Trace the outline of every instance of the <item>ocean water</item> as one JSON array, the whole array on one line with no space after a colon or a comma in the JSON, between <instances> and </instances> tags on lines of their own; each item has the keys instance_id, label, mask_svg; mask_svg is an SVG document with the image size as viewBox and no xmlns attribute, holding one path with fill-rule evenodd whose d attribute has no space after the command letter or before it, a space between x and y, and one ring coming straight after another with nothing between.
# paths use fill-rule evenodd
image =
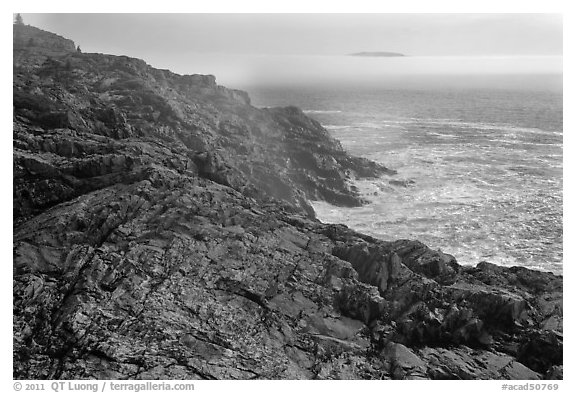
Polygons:
<instances>
[{"instance_id":1,"label":"ocean water","mask_svg":"<svg viewBox=\"0 0 576 393\"><path fill-rule=\"evenodd\" d=\"M561 75L559 83L548 83L544 75L527 78L522 84L500 83L507 78L494 76L483 88L472 82L468 88L465 78L457 83L439 83L437 77L432 79L435 83L413 83L407 88L376 86L327 85L245 87L256 106L296 105L325 126L351 154L366 157L398 171L397 175L377 179L356 181L356 185L372 203L359 208L340 208L319 201L313 204L319 218L324 222L343 223L359 231L387 240L406 238L420 240L432 248L454 255L461 264L474 264L485 261L507 266L516 265L562 274L563 204L563 134Z\"/></svg>"}]
</instances>

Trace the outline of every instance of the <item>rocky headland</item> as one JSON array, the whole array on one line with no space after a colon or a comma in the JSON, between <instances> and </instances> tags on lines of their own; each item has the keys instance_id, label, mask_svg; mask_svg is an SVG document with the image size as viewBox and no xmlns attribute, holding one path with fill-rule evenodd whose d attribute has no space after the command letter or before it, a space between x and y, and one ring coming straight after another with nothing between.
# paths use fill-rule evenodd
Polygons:
<instances>
[{"instance_id":1,"label":"rocky headland","mask_svg":"<svg viewBox=\"0 0 576 393\"><path fill-rule=\"evenodd\" d=\"M14 378L23 379L553 379L563 378L562 277L521 267L505 268L488 263L461 267L454 258L414 240L381 241L339 225L323 224L316 219L308 200L323 200L342 207L365 204L350 180L391 175L395 172L365 159L349 156L319 123L309 118L298 107L259 109L251 106L248 94L217 85L212 75L180 75L150 67L142 60L121 56L78 52L72 41L30 26L14 25L13 124L13 290Z\"/></svg>"}]
</instances>

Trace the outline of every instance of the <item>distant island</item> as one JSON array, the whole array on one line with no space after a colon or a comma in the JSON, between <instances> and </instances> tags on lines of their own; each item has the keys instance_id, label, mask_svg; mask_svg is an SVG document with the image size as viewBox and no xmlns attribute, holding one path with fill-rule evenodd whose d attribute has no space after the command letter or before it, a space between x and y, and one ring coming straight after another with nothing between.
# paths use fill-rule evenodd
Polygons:
<instances>
[{"instance_id":1,"label":"distant island","mask_svg":"<svg viewBox=\"0 0 576 393\"><path fill-rule=\"evenodd\" d=\"M400 53L390 52L359 52L355 53L349 54L349 56L370 57L405 57L405 55Z\"/></svg>"}]
</instances>

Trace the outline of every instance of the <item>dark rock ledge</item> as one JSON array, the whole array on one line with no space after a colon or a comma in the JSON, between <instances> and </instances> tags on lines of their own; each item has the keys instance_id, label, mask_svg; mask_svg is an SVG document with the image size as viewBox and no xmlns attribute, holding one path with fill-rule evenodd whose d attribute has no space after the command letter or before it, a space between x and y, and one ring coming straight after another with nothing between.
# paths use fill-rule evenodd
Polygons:
<instances>
[{"instance_id":1,"label":"dark rock ledge","mask_svg":"<svg viewBox=\"0 0 576 393\"><path fill-rule=\"evenodd\" d=\"M29 26L14 26L14 369L14 379L257 379L300 378L451 379L562 379L562 277L518 267L508 269L484 262L475 267L460 267L453 257L409 239L386 243L338 225L325 225L314 219L308 200L321 199L337 205L356 206L364 203L348 182L353 177L374 177L393 172L367 160L348 156L320 125L296 108L261 110L250 106L247 94L218 86L212 76L174 74L129 57L76 53L73 42Z\"/></svg>"}]
</instances>

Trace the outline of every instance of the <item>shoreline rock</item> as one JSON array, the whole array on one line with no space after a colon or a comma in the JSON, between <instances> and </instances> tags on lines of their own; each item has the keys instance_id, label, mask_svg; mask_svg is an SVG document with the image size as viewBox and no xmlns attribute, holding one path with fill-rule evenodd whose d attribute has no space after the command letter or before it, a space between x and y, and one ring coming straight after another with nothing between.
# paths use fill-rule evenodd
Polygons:
<instances>
[{"instance_id":1,"label":"shoreline rock","mask_svg":"<svg viewBox=\"0 0 576 393\"><path fill-rule=\"evenodd\" d=\"M453 257L412 240L382 241L338 225L323 224L315 218L308 200L320 199L336 205L355 206L365 203L348 181L354 177L376 177L394 172L366 159L349 156L324 128L297 108L254 109L245 93L218 86L213 76L182 76L153 68L137 58L73 52L67 40L49 50L14 43L14 233L13 237L14 379L525 379L562 378L563 326L562 277L518 267L508 268L482 263L474 267L460 266ZM55 35L27 26L17 28L36 40L58 40Z\"/></svg>"}]
</instances>

